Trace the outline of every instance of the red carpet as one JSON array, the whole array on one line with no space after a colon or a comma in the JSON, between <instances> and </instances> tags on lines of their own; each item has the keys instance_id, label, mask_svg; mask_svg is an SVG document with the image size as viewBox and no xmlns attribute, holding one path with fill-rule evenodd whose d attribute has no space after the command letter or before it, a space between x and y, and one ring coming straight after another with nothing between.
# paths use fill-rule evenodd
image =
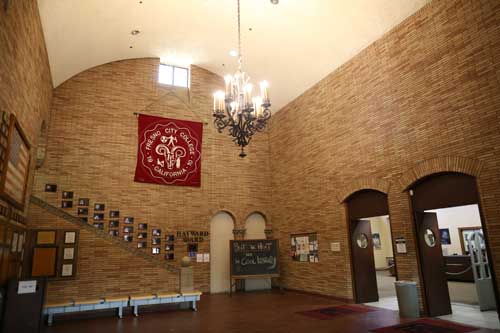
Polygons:
<instances>
[{"instance_id":1,"label":"red carpet","mask_svg":"<svg viewBox=\"0 0 500 333\"><path fill-rule=\"evenodd\" d=\"M296 313L306 316L317 319L323 320L327 320L332 319L336 317L341 316L375 311L375 309L366 306L358 305L340 305L342 306L337 306L318 309L298 312Z\"/></svg>"},{"instance_id":2,"label":"red carpet","mask_svg":"<svg viewBox=\"0 0 500 333\"><path fill-rule=\"evenodd\" d=\"M402 324L380 328L372 330L370 332L381 333L464 333L478 330L480 329L455 323L443 320L437 319L424 318L414 321Z\"/></svg>"}]
</instances>

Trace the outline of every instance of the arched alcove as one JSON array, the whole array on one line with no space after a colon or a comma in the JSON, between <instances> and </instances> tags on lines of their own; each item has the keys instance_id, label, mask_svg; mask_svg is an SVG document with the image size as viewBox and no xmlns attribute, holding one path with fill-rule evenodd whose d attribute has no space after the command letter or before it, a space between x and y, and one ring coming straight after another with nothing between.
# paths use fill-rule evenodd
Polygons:
<instances>
[{"instance_id":1,"label":"arched alcove","mask_svg":"<svg viewBox=\"0 0 500 333\"><path fill-rule=\"evenodd\" d=\"M230 269L229 262L230 258L229 245L229 241L233 239L233 231L235 222L233 216L227 212L221 211L213 216L210 222L210 293L224 293L230 291Z\"/></svg>"},{"instance_id":2,"label":"arched alcove","mask_svg":"<svg viewBox=\"0 0 500 333\"><path fill-rule=\"evenodd\" d=\"M254 212L249 215L245 221L245 239L266 239L265 228L266 230L266 220L264 215L258 212ZM267 290L271 288L271 279L247 279L245 282L245 291L263 290Z\"/></svg>"}]
</instances>

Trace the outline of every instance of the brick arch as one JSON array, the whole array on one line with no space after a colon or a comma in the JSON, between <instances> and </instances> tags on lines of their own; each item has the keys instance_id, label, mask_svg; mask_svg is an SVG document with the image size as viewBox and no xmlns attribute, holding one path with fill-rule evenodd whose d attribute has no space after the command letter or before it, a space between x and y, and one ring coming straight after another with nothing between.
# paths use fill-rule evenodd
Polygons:
<instances>
[{"instance_id":1,"label":"brick arch","mask_svg":"<svg viewBox=\"0 0 500 333\"><path fill-rule=\"evenodd\" d=\"M209 224L215 216L220 213L226 213L231 216L231 217L233 220L233 224L236 229L237 225L237 222L236 215L229 210L227 209L221 208L223 209L212 209L210 212L209 218L208 220Z\"/></svg>"},{"instance_id":2,"label":"brick arch","mask_svg":"<svg viewBox=\"0 0 500 333\"><path fill-rule=\"evenodd\" d=\"M244 223L250 216L254 214L258 214L262 216L266 224L266 227L268 227L270 223L268 218L266 214L265 214L261 211L257 210L253 210L255 211L252 211L244 217Z\"/></svg>"},{"instance_id":3,"label":"brick arch","mask_svg":"<svg viewBox=\"0 0 500 333\"><path fill-rule=\"evenodd\" d=\"M399 179L399 187L401 191L405 191L417 181L427 176L438 173L449 172L454 172L466 174L478 178L481 172L483 164L481 161L475 159L455 156L447 156L445 157L439 157L426 160L419 163L402 174Z\"/></svg>"},{"instance_id":4,"label":"brick arch","mask_svg":"<svg viewBox=\"0 0 500 333\"><path fill-rule=\"evenodd\" d=\"M337 198L340 203L344 202L349 196L358 191L363 190L370 189L379 191L387 194L389 192L390 184L388 181L379 178L369 177L365 177L363 178L359 178L351 182L337 191Z\"/></svg>"}]
</instances>

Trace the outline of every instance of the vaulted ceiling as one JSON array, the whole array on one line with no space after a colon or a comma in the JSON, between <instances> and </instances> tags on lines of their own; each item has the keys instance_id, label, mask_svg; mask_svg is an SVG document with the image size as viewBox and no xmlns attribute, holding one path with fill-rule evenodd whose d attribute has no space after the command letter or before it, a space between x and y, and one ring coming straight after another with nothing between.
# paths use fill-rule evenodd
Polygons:
<instances>
[{"instance_id":1,"label":"vaulted ceiling","mask_svg":"<svg viewBox=\"0 0 500 333\"><path fill-rule=\"evenodd\" d=\"M143 57L161 57L164 61L180 65L195 64L222 75L235 70L237 60L229 55L229 51L237 48L236 11L236 0L38 0L54 85L57 86L74 75L92 67L116 60ZM274 111L279 109L329 73L344 63L431 0L280 0L276 6L268 0L241 0L242 28L244 67L255 83L266 78L270 83ZM140 34L132 35L131 30L139 30Z\"/></svg>"}]
</instances>

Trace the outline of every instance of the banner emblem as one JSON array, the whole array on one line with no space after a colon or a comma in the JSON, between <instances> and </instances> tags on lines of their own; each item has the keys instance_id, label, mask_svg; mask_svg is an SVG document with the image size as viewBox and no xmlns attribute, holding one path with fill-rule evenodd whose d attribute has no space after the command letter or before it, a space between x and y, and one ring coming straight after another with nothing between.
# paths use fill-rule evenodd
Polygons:
<instances>
[{"instance_id":1,"label":"banner emblem","mask_svg":"<svg viewBox=\"0 0 500 333\"><path fill-rule=\"evenodd\" d=\"M138 155L135 181L172 185L200 186L201 170L201 144L202 124L198 123L141 115L139 117L139 128Z\"/></svg>"}]
</instances>

